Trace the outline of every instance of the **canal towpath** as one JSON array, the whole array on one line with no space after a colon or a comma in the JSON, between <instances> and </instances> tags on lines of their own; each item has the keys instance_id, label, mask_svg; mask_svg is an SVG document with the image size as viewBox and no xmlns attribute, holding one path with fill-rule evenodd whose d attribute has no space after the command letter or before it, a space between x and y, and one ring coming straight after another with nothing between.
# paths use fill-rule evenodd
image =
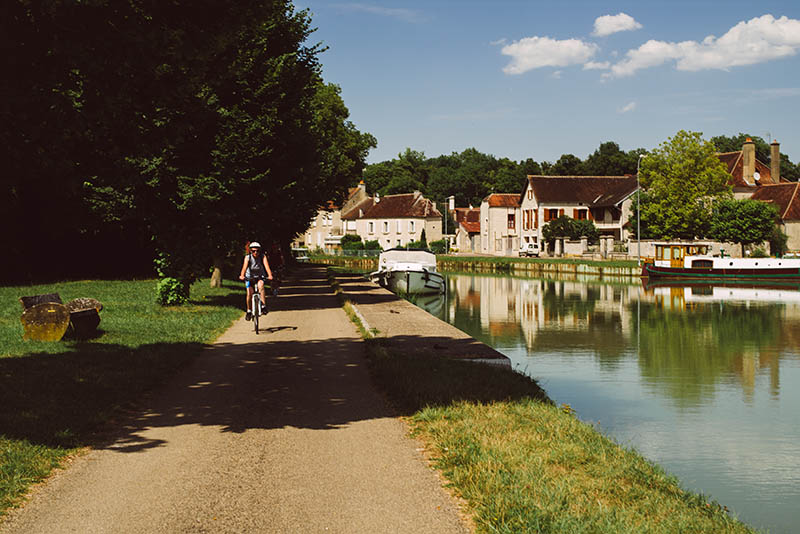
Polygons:
<instances>
[{"instance_id":1,"label":"canal towpath","mask_svg":"<svg viewBox=\"0 0 800 534\"><path fill-rule=\"evenodd\" d=\"M296 271L285 283L278 298L271 299L272 312L262 319L262 333L256 336L250 323L241 319L164 388L147 396L108 442L79 457L33 491L28 504L12 512L0 528L8 533L94 532L414 532L459 533L471 531L456 501L443 489L440 477L426 462L420 444L407 435L407 429L373 387L365 367L364 345L332 290L324 267L307 266ZM362 306L366 312L378 311L364 302Z\"/></svg>"}]
</instances>

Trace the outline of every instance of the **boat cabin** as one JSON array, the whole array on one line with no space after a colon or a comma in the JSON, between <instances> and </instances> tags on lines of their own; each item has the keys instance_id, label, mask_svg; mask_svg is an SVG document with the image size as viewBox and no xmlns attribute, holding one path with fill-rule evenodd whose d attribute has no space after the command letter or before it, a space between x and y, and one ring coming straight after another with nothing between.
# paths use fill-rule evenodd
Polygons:
<instances>
[{"instance_id":1,"label":"boat cabin","mask_svg":"<svg viewBox=\"0 0 800 534\"><path fill-rule=\"evenodd\" d=\"M684 261L687 256L706 256L710 248L710 244L700 243L664 243L660 244L655 244L656 250L654 259L654 263L659 266L680 268L684 267ZM696 263L700 263L704 262L708 263L707 268L711 268L711 259L697 259L693 261L692 267L704 267L704 265L693 265Z\"/></svg>"}]
</instances>

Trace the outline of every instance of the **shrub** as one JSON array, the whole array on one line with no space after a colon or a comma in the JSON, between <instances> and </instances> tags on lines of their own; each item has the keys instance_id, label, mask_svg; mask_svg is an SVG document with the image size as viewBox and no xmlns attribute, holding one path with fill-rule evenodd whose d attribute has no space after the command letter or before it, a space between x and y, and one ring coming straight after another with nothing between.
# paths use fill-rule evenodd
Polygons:
<instances>
[{"instance_id":1,"label":"shrub","mask_svg":"<svg viewBox=\"0 0 800 534\"><path fill-rule=\"evenodd\" d=\"M364 242L364 244L363 248L366 250L381 250L382 248L378 240L371 240L373 241L368 241Z\"/></svg>"},{"instance_id":2,"label":"shrub","mask_svg":"<svg viewBox=\"0 0 800 534\"><path fill-rule=\"evenodd\" d=\"M360 250L364 248L364 243L362 243L361 237L357 235L351 234L347 234L342 237L341 244L342 249L347 250Z\"/></svg>"},{"instance_id":3,"label":"shrub","mask_svg":"<svg viewBox=\"0 0 800 534\"><path fill-rule=\"evenodd\" d=\"M182 305L188 301L188 287L175 278L170 277L166 277L159 280L157 284L157 302L163 306L167 306Z\"/></svg>"},{"instance_id":4,"label":"shrub","mask_svg":"<svg viewBox=\"0 0 800 534\"><path fill-rule=\"evenodd\" d=\"M430 248L433 253L437 254L446 254L447 243L445 239L434 241L429 243Z\"/></svg>"},{"instance_id":5,"label":"shrub","mask_svg":"<svg viewBox=\"0 0 800 534\"><path fill-rule=\"evenodd\" d=\"M764 249L760 247L756 247L751 251L750 256L752 258L765 258L770 256L767 253Z\"/></svg>"}]
</instances>

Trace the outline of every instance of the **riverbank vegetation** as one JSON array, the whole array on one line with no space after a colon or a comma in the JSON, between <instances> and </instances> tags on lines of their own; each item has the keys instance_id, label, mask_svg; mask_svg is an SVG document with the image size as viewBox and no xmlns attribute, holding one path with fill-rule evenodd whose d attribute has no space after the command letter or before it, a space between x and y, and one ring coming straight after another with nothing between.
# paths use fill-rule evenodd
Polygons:
<instances>
[{"instance_id":1,"label":"riverbank vegetation","mask_svg":"<svg viewBox=\"0 0 800 534\"><path fill-rule=\"evenodd\" d=\"M415 435L425 443L432 460L449 482L453 491L467 502L478 532L540 532L563 533L588 532L631 533L718 532L743 533L755 531L731 517L724 506L681 488L679 481L634 451L618 445L578 419L569 407L552 405L533 381L511 370L442 359L435 354L413 357L392 352L374 339L368 341L370 365L375 381L409 422Z\"/></svg>"},{"instance_id":2,"label":"riverbank vegetation","mask_svg":"<svg viewBox=\"0 0 800 534\"><path fill-rule=\"evenodd\" d=\"M102 432L106 424L147 391L168 379L241 316L242 292L238 284L211 289L207 279L193 285L190 304L180 307L160 307L154 299L155 279L130 281L86 281L30 286L0 287L0 515L20 500L31 484L41 480L72 454L103 439ZM60 342L22 341L19 296L58 292L63 300L91 296L103 302L98 334L90 340L64 340Z\"/></svg>"}]
</instances>

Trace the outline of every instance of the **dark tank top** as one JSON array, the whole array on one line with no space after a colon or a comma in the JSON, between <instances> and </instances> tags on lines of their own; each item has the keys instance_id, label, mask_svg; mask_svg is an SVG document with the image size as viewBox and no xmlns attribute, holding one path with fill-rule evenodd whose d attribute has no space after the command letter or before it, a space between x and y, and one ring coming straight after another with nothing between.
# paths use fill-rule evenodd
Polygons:
<instances>
[{"instance_id":1,"label":"dark tank top","mask_svg":"<svg viewBox=\"0 0 800 534\"><path fill-rule=\"evenodd\" d=\"M260 253L255 256L253 254L249 254L249 266L247 270L248 277L265 276L265 271L263 263L263 253Z\"/></svg>"}]
</instances>

